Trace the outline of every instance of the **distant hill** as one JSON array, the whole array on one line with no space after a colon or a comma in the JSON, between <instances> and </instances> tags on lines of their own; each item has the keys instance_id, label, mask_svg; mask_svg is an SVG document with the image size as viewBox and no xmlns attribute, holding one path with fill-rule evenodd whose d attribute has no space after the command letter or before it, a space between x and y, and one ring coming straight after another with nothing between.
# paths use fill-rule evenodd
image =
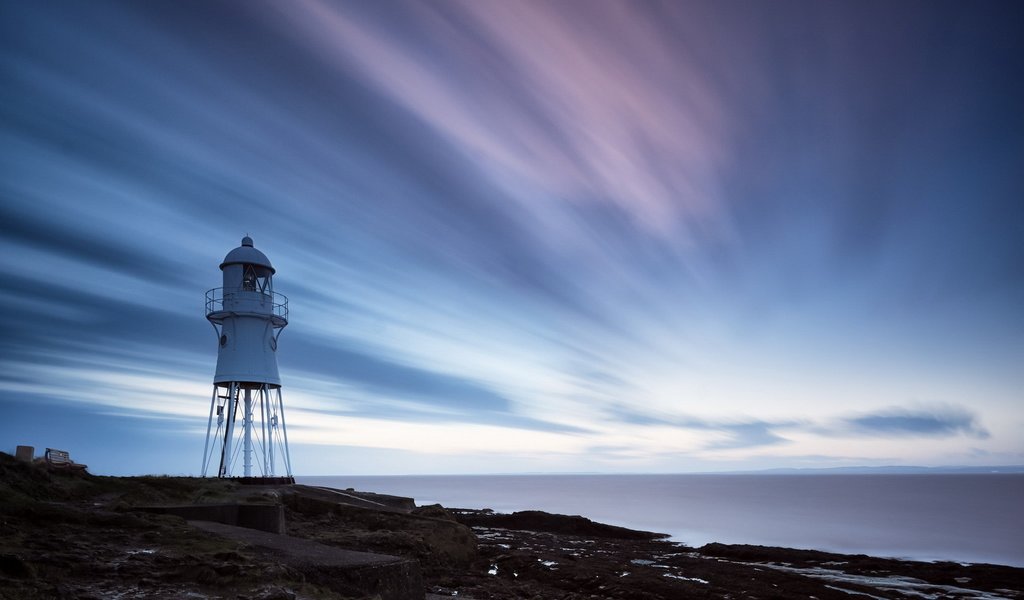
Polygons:
<instances>
[{"instance_id":1,"label":"distant hill","mask_svg":"<svg viewBox=\"0 0 1024 600\"><path fill-rule=\"evenodd\" d=\"M1024 474L1024 465L1013 465L1011 466L946 466L934 467L912 466L881 466L877 467L867 466L836 467L828 468L782 468L746 471L733 471L729 473L744 474L806 474L810 475L831 474Z\"/></svg>"}]
</instances>

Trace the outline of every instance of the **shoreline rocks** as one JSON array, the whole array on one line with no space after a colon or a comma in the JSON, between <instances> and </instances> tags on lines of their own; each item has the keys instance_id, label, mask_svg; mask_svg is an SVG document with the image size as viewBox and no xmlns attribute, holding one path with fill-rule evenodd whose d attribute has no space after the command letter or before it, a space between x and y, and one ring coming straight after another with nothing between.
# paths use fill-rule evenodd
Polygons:
<instances>
[{"instance_id":1,"label":"shoreline rocks","mask_svg":"<svg viewBox=\"0 0 1024 600\"><path fill-rule=\"evenodd\" d=\"M520 511L509 514L497 513L489 510L465 509L453 509L452 513L459 522L471 526L531 531L615 539L638 540L649 540L669 538L668 534L641 531L595 522L585 517L554 514L536 510Z\"/></svg>"},{"instance_id":2,"label":"shoreline rocks","mask_svg":"<svg viewBox=\"0 0 1024 600\"><path fill-rule=\"evenodd\" d=\"M165 598L276 600L353 599L385 594L390 600L449 597L498 600L529 599L558 600L665 600L688 597L713 599L814 597L823 600L850 600L851 596L979 599L1024 598L1024 569L997 565L917 562L781 548L716 544L693 548L664 539L664 534L636 531L595 522L583 517L524 511L506 515L483 509L455 509L434 505L417 508L410 498L300 486L246 486L219 480L165 477L100 477L82 473L54 472L0 453L0 598L36 599ZM210 513L224 513L223 506L261 505L283 510L287 536L214 524L193 525L178 516L138 511L144 506L211 506ZM368 552L389 556L376 559L375 567L345 581L329 558ZM386 565L394 565L394 581L383 580Z\"/></svg>"}]
</instances>

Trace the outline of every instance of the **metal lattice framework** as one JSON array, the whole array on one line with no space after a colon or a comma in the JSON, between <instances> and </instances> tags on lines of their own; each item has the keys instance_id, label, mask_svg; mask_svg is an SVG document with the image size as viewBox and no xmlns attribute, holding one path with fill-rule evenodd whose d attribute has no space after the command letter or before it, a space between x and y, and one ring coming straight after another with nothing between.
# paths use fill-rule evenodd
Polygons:
<instances>
[{"instance_id":1,"label":"metal lattice framework","mask_svg":"<svg viewBox=\"0 0 1024 600\"><path fill-rule=\"evenodd\" d=\"M285 470L285 475L292 476L285 417L280 387L266 384L254 387L233 382L226 386L214 385L202 469L202 474L206 477L215 456L219 463L217 477L230 477L237 473L238 458L241 454L243 471L249 477L254 471L264 477L274 477L278 475L277 466L279 459ZM212 428L216 416L216 431Z\"/></svg>"}]
</instances>

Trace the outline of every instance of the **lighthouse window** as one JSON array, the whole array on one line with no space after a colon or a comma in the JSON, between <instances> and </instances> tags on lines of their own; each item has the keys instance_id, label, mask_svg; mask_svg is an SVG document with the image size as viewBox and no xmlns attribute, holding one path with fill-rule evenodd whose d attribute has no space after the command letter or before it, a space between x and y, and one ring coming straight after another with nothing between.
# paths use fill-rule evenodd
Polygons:
<instances>
[{"instance_id":1,"label":"lighthouse window","mask_svg":"<svg viewBox=\"0 0 1024 600\"><path fill-rule=\"evenodd\" d=\"M227 338L226 334L222 334L220 337L219 342L221 347L225 347L227 343Z\"/></svg>"},{"instance_id":2,"label":"lighthouse window","mask_svg":"<svg viewBox=\"0 0 1024 600\"><path fill-rule=\"evenodd\" d=\"M242 286L244 291L256 291L256 275L252 265L245 265L244 270Z\"/></svg>"}]
</instances>

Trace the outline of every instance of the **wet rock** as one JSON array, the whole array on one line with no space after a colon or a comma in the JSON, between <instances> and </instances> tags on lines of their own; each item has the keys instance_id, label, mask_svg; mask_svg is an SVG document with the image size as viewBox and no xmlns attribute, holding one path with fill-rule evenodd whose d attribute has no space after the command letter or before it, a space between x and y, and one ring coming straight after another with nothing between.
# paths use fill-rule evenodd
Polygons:
<instances>
[{"instance_id":1,"label":"wet rock","mask_svg":"<svg viewBox=\"0 0 1024 600\"><path fill-rule=\"evenodd\" d=\"M276 588L266 589L259 592L253 596L254 600L296 600L296 595L293 591L280 587L274 587Z\"/></svg>"},{"instance_id":2,"label":"wet rock","mask_svg":"<svg viewBox=\"0 0 1024 600\"><path fill-rule=\"evenodd\" d=\"M509 514L494 513L490 511L480 511L463 509L455 512L456 519L461 523L472 526L501 528L584 536L619 539L657 539L669 537L665 534L639 531L595 522L581 516L572 516L548 513L541 511L522 511Z\"/></svg>"}]
</instances>

